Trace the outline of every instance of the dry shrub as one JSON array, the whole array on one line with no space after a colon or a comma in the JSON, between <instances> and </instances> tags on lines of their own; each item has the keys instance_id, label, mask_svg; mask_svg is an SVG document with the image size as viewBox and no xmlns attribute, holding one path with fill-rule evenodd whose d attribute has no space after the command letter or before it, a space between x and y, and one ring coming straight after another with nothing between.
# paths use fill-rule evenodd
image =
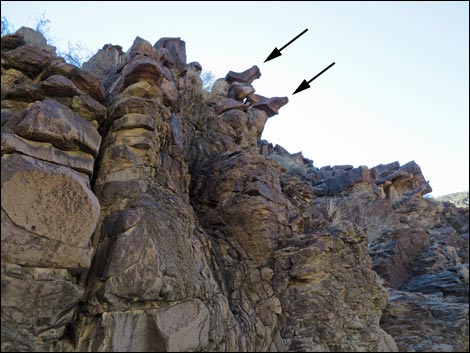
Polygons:
<instances>
[{"instance_id":1,"label":"dry shrub","mask_svg":"<svg viewBox=\"0 0 470 353\"><path fill-rule=\"evenodd\" d=\"M283 168L288 172L286 173L302 177L306 177L308 170L309 166L305 164L301 164L297 163L294 159L289 156L285 155L272 154L267 157L275 161Z\"/></svg>"}]
</instances>

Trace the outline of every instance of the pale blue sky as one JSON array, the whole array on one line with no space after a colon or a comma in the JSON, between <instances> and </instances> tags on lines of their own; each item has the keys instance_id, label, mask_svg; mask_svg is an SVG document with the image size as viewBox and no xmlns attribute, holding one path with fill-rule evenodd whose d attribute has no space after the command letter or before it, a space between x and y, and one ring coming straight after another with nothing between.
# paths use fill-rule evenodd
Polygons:
<instances>
[{"instance_id":1,"label":"pale blue sky","mask_svg":"<svg viewBox=\"0 0 470 353\"><path fill-rule=\"evenodd\" d=\"M230 70L241 71L257 63L263 76L253 84L258 93L267 96L288 96L291 102L267 123L263 137L271 142L280 144L292 153L301 151L319 167L326 165L347 164L372 166L397 160L403 164L413 159L419 164L434 190L433 196L469 189L469 2L150 2L22 2L2 1L2 12L16 28L34 23L33 19L43 12L50 21L50 32L57 46L65 48L68 41L74 43L78 41L95 50L107 43L120 44L127 51L137 34L154 44L160 37L177 36L186 41L188 61L196 61L220 78ZM281 47L306 28L308 32L283 51L283 56L267 63L262 63L275 46ZM309 80L332 62L337 63L312 83L312 88L293 96L293 92L304 78Z\"/></svg>"}]
</instances>

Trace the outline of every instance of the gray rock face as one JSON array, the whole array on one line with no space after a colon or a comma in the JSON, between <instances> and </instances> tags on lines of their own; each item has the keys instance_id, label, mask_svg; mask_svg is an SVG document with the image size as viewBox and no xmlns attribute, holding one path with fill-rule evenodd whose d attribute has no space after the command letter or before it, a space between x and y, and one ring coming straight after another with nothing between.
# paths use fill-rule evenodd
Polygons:
<instances>
[{"instance_id":1,"label":"gray rock face","mask_svg":"<svg viewBox=\"0 0 470 353\"><path fill-rule=\"evenodd\" d=\"M189 301L164 309L159 310L156 314L155 320L157 329L157 334L160 339L158 350L169 352L180 352L197 351L207 346L209 339L209 325L210 313L206 306L198 299Z\"/></svg>"},{"instance_id":2,"label":"gray rock face","mask_svg":"<svg viewBox=\"0 0 470 353\"><path fill-rule=\"evenodd\" d=\"M464 304L455 297L444 297L438 293L430 294L412 293L404 291L400 291L389 289L389 302L382 318L382 327L394 337L401 351L440 352L456 352L468 350L469 341L468 336L468 319L469 309L468 300Z\"/></svg>"},{"instance_id":3,"label":"gray rock face","mask_svg":"<svg viewBox=\"0 0 470 353\"><path fill-rule=\"evenodd\" d=\"M124 55L122 51L122 47L118 46L114 46L110 44L107 44L86 62L82 66L83 71L90 73L101 79L109 73L114 72L124 61Z\"/></svg>"},{"instance_id":4,"label":"gray rock face","mask_svg":"<svg viewBox=\"0 0 470 353\"><path fill-rule=\"evenodd\" d=\"M85 291L68 272L83 273L90 266L93 252L89 241L98 221L99 203L95 196L90 190L87 180L69 168L18 154L4 154L2 158L2 216L2 299L3 314L2 320L2 349L44 350L48 342L60 339L68 322L72 319L75 307Z\"/></svg>"},{"instance_id":5,"label":"gray rock face","mask_svg":"<svg viewBox=\"0 0 470 353\"><path fill-rule=\"evenodd\" d=\"M30 350L39 351L49 350L54 342L62 338L64 334L65 327L72 319L74 309L84 292L82 287L73 283L66 269L53 269L34 267L29 268L11 264L2 264L2 351ZM28 293L29 301L22 295Z\"/></svg>"},{"instance_id":6,"label":"gray rock face","mask_svg":"<svg viewBox=\"0 0 470 353\"><path fill-rule=\"evenodd\" d=\"M430 294L438 292L442 293L445 295L453 295L457 297L465 298L469 296L469 290L468 283L465 283L464 275L461 273L468 273L468 264L465 265L461 265L451 269L447 269L441 272L430 274L424 274L415 276L407 282L403 284L400 288L406 291L418 292L426 294Z\"/></svg>"},{"instance_id":7,"label":"gray rock face","mask_svg":"<svg viewBox=\"0 0 470 353\"><path fill-rule=\"evenodd\" d=\"M2 38L2 213L2 351L335 351L460 350L468 341L468 234L468 214L446 205L440 207L422 197L430 188L417 164L411 162L402 166L396 163L369 168L346 165L316 168L311 160L260 140L266 122L288 101L287 97L268 98L254 93L253 81L261 76L257 66L240 73L231 72L215 83L210 93L202 89L200 63L186 64L185 42L178 38L161 38L154 46L138 36L126 54L119 46L105 45L82 69L66 64L28 39L16 35Z\"/></svg>"},{"instance_id":8,"label":"gray rock face","mask_svg":"<svg viewBox=\"0 0 470 353\"><path fill-rule=\"evenodd\" d=\"M21 37L26 45L30 45L41 48L49 53L53 56L57 55L56 54L56 48L53 46L47 44L47 41L41 33L30 28L26 27L22 27L16 31L14 35Z\"/></svg>"},{"instance_id":9,"label":"gray rock face","mask_svg":"<svg viewBox=\"0 0 470 353\"><path fill-rule=\"evenodd\" d=\"M309 211L316 215L316 219L296 217L295 226L315 229L330 224L339 225L346 221L352 221L364 231L368 239L368 248L373 262L373 268L380 276L392 295L381 320L381 327L394 337L400 351L457 351L467 349L468 345L468 246L468 209L461 210L449 203L440 203L421 197L431 190L418 165L414 161L401 166L398 162L382 165L369 169L365 167L339 166L315 168L310 160L305 159L300 153L292 155L282 148L262 141L258 144L260 153L276 161L284 170L283 188L294 204L301 204L301 195L309 195L308 189L313 191L312 204ZM310 338L296 346L311 350L323 350L323 346L315 346ZM255 104L265 98L253 95L249 100ZM302 177L303 183L293 182L293 175Z\"/></svg>"},{"instance_id":10,"label":"gray rock face","mask_svg":"<svg viewBox=\"0 0 470 353\"><path fill-rule=\"evenodd\" d=\"M330 351L330 347L334 347L338 351L352 350L357 351L393 350L394 346L386 340L387 334L381 331L379 324L380 314L386 303L386 298L381 287L375 281L376 274L368 268L370 264L360 261L367 252L365 236L346 223L338 233L334 235L325 231L314 234L305 234L288 240L275 254L275 291L280 294L283 311L287 313L286 323L283 334L288 351ZM376 283L374 287L369 287L365 291L366 283ZM305 307L305 303L311 303L308 311ZM363 272L359 275L358 268L363 268ZM369 340L362 340L365 335ZM339 306L342 310L335 310Z\"/></svg>"}]
</instances>

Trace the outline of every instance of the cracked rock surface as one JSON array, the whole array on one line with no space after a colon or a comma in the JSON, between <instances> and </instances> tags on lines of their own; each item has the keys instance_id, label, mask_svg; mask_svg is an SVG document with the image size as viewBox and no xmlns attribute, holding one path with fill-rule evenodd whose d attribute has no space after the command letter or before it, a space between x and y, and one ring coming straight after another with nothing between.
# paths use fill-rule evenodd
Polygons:
<instances>
[{"instance_id":1,"label":"cracked rock surface","mask_svg":"<svg viewBox=\"0 0 470 353\"><path fill-rule=\"evenodd\" d=\"M154 45L138 36L129 50L108 43L80 68L65 63L37 32L22 28L15 34L2 37L1 210L2 351L401 351L456 351L468 349L468 211L422 198L432 190L416 163L389 163L370 168L345 165L316 168L311 160L260 139L267 120L280 118L279 111L288 101L288 97L264 97L256 93L252 83L262 75L257 65L241 73L231 71L213 85L211 92L202 90L201 63L186 63L186 43L180 38L161 38Z\"/></svg>"}]
</instances>

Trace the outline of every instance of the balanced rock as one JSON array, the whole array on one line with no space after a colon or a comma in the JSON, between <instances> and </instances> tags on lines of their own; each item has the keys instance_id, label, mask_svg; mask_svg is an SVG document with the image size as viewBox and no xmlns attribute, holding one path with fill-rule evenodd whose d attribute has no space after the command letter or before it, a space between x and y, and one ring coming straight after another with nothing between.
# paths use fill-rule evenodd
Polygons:
<instances>
[{"instance_id":1,"label":"balanced rock","mask_svg":"<svg viewBox=\"0 0 470 353\"><path fill-rule=\"evenodd\" d=\"M256 79L260 78L261 76L260 70L259 70L258 66L255 65L250 68L240 73L239 73L231 71L225 76L225 80L230 84L234 82L245 83L250 84Z\"/></svg>"},{"instance_id":2,"label":"balanced rock","mask_svg":"<svg viewBox=\"0 0 470 353\"><path fill-rule=\"evenodd\" d=\"M271 117L278 114L278 110L283 106L288 103L288 98L286 97L272 97L254 104L253 103L252 107L255 108L265 111L267 113L268 117Z\"/></svg>"}]
</instances>

